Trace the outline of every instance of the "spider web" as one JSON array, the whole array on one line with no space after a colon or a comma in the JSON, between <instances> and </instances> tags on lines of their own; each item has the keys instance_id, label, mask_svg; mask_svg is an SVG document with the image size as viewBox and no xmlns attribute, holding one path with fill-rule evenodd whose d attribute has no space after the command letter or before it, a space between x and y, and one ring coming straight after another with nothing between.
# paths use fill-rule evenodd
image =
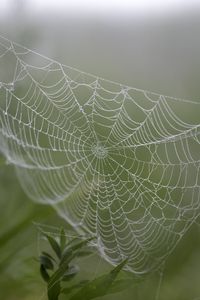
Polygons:
<instances>
[{"instance_id":1,"label":"spider web","mask_svg":"<svg viewBox=\"0 0 200 300\"><path fill-rule=\"evenodd\" d=\"M94 234L97 238L96 246L103 257L113 264L120 262L125 257L129 257L127 268L134 273L144 273L158 268L171 252L189 227L199 214L200 184L200 102L173 98L115 83L80 71L64 65L1 37L0 42L0 150L15 167L20 181L27 194L34 200L53 205L56 209L74 228Z\"/></svg>"}]
</instances>

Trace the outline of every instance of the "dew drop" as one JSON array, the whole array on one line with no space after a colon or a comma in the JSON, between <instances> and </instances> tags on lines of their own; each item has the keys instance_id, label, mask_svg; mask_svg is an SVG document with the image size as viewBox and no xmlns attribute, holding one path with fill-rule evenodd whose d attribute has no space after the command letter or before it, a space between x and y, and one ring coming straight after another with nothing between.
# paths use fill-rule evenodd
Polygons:
<instances>
[{"instance_id":1,"label":"dew drop","mask_svg":"<svg viewBox=\"0 0 200 300\"><path fill-rule=\"evenodd\" d=\"M7 90L12 92L13 90L14 92L14 83L12 82L10 83L8 83L4 84L4 85Z\"/></svg>"}]
</instances>

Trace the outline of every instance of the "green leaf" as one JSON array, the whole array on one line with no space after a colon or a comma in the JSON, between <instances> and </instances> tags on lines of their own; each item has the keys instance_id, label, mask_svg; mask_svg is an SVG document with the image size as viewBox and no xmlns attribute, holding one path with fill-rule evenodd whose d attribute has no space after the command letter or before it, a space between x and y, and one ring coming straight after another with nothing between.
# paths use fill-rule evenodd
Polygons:
<instances>
[{"instance_id":1,"label":"green leaf","mask_svg":"<svg viewBox=\"0 0 200 300\"><path fill-rule=\"evenodd\" d=\"M62 291L60 291L64 294L68 294L70 293L75 289L77 289L82 287L87 283L90 281L86 280L82 280L84 281L80 281L79 283L72 285L69 287L62 289Z\"/></svg>"},{"instance_id":2,"label":"green leaf","mask_svg":"<svg viewBox=\"0 0 200 300\"><path fill-rule=\"evenodd\" d=\"M66 272L65 272L63 277L62 280L63 281L69 281L74 278L74 277L79 271L80 270L78 266L77 265L74 265L70 266Z\"/></svg>"},{"instance_id":3,"label":"green leaf","mask_svg":"<svg viewBox=\"0 0 200 300\"><path fill-rule=\"evenodd\" d=\"M42 251L42 255L49 257L51 260L55 262L56 260L48 253L44 251Z\"/></svg>"},{"instance_id":4,"label":"green leaf","mask_svg":"<svg viewBox=\"0 0 200 300\"><path fill-rule=\"evenodd\" d=\"M44 281L47 282L49 281L50 277L45 268L44 265L41 264L40 267L40 273Z\"/></svg>"},{"instance_id":5,"label":"green leaf","mask_svg":"<svg viewBox=\"0 0 200 300\"><path fill-rule=\"evenodd\" d=\"M66 243L66 236L65 232L63 228L61 228L60 233L60 247L62 251L64 250Z\"/></svg>"},{"instance_id":6,"label":"green leaf","mask_svg":"<svg viewBox=\"0 0 200 300\"><path fill-rule=\"evenodd\" d=\"M64 259L65 261L65 257L66 257L71 253L73 253L73 257L71 258L73 258L78 255L78 252L76 252L84 246L88 244L87 243L94 239L94 237L91 238L89 238L78 242L74 244L72 243L68 244L63 253L63 254L60 264L62 264L62 260Z\"/></svg>"},{"instance_id":7,"label":"green leaf","mask_svg":"<svg viewBox=\"0 0 200 300\"><path fill-rule=\"evenodd\" d=\"M54 267L52 261L49 257L50 256L42 255L40 257L40 264L44 266L45 268L46 269L53 270Z\"/></svg>"},{"instance_id":8,"label":"green leaf","mask_svg":"<svg viewBox=\"0 0 200 300\"><path fill-rule=\"evenodd\" d=\"M51 278L48 283L48 299L51 300L58 300L59 294L60 296L61 290L60 281L54 282L52 284L51 280Z\"/></svg>"},{"instance_id":9,"label":"green leaf","mask_svg":"<svg viewBox=\"0 0 200 300\"><path fill-rule=\"evenodd\" d=\"M120 292L131 287L132 286L136 283L133 279L120 279L122 280L118 280L114 281L108 290L108 294Z\"/></svg>"},{"instance_id":10,"label":"green leaf","mask_svg":"<svg viewBox=\"0 0 200 300\"><path fill-rule=\"evenodd\" d=\"M92 253L89 251L83 251L82 248L90 241L94 239L94 237L79 241L79 239L75 238L66 245L65 231L62 228L60 234L60 239L59 243L52 237L49 234L42 232L49 242L52 248L56 254L59 259L59 264L57 269L50 278L49 273L48 275L47 269L52 270L54 266L53 261L55 261L51 255L46 252L42 252L40 259L41 266L40 267L40 271L43 278L47 283L48 297L49 300L58 300L59 296L61 292L61 281L68 281L72 279L79 271L79 267L74 265L70 266L69 264L78 254L79 256L88 255ZM81 287L84 285L80 284L75 287ZM73 288L68 287L72 290Z\"/></svg>"},{"instance_id":11,"label":"green leaf","mask_svg":"<svg viewBox=\"0 0 200 300\"><path fill-rule=\"evenodd\" d=\"M57 296L57 298L60 292L60 282L63 278L67 270L68 270L70 261L75 257L76 257L76 250L77 250L86 245L89 241L93 239L94 238L89 238L87 239L75 244L76 245L72 245L68 248L64 250L66 251L64 252L60 261L58 269L54 273L51 277L48 283L48 294L50 298L49 299L55 300L58 298L53 299L53 295L55 298L56 296L53 290L56 289L57 292L59 292Z\"/></svg>"},{"instance_id":12,"label":"green leaf","mask_svg":"<svg viewBox=\"0 0 200 300\"><path fill-rule=\"evenodd\" d=\"M49 235L45 233L42 234L46 237L50 244L52 248L56 254L59 259L61 258L61 250L59 245L55 239Z\"/></svg>"},{"instance_id":13,"label":"green leaf","mask_svg":"<svg viewBox=\"0 0 200 300\"><path fill-rule=\"evenodd\" d=\"M69 252L71 253L66 254L61 260L58 268L53 274L50 279L48 283L48 294L49 300L57 300L61 290L60 283L60 282L68 269L69 265L69 263L75 256L73 252Z\"/></svg>"},{"instance_id":14,"label":"green leaf","mask_svg":"<svg viewBox=\"0 0 200 300\"><path fill-rule=\"evenodd\" d=\"M127 258L110 272L91 281L84 286L76 293L69 299L72 300L78 300L85 299L89 300L92 299L106 295L109 291L109 289L113 283L119 273L125 265L127 262Z\"/></svg>"}]
</instances>

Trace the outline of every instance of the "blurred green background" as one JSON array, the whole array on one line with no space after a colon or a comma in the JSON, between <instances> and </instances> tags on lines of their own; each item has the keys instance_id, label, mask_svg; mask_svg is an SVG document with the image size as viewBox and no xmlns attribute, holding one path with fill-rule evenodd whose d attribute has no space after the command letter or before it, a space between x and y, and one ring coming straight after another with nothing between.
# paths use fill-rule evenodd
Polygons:
<instances>
[{"instance_id":1,"label":"blurred green background","mask_svg":"<svg viewBox=\"0 0 200 300\"><path fill-rule=\"evenodd\" d=\"M132 16L127 17L111 16L102 17L91 15L71 14L67 11L33 11L28 1L10 1L9 9L0 13L0 34L63 63L102 77L132 86L173 96L198 100L200 93L199 79L200 75L200 62L199 58L200 48L200 12L192 10L160 17L148 16L144 17ZM52 225L56 227L63 225L67 228L70 228L64 221L59 218L51 207L33 203L23 192L17 180L14 169L11 165L7 165L2 156L0 170L0 299L10 300L21 299L25 300L45 299L45 286L40 278L37 259L42 245L34 222ZM164 269L158 300L195 300L200 299L200 231L198 221L190 227L190 228L167 261ZM140 300L155 299L156 289L159 277L156 273L137 286L132 287L123 293L113 296L106 296L105 299L142 299ZM79 276L93 278L111 267L95 254L95 255L80 262L83 271Z\"/></svg>"}]
</instances>

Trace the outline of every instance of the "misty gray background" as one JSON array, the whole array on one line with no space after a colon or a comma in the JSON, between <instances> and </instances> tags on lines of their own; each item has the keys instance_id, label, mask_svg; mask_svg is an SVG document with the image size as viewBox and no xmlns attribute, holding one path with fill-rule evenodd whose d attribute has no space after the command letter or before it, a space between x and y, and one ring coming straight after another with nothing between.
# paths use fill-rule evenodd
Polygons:
<instances>
[{"instance_id":1,"label":"misty gray background","mask_svg":"<svg viewBox=\"0 0 200 300\"><path fill-rule=\"evenodd\" d=\"M199 82L200 68L200 61L199 57L200 49L200 10L196 9L184 10L163 14L147 14L143 16L135 14L106 14L105 16L95 15L69 11L67 9L60 11L43 10L36 13L31 7L28 1L10 1L9 9L4 14L0 14L0 33L5 36L34 50L57 60L62 63L105 78L135 87L177 97L190 98L198 100L200 92Z\"/></svg>"}]
</instances>

